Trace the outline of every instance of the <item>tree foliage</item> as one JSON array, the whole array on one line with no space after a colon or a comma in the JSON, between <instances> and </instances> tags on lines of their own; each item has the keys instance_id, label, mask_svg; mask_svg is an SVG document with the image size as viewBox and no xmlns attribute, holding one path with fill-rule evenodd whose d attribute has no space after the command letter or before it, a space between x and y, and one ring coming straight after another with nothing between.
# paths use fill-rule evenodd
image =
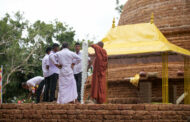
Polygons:
<instances>
[{"instance_id":1,"label":"tree foliage","mask_svg":"<svg viewBox=\"0 0 190 122\"><path fill-rule=\"evenodd\" d=\"M124 5L119 3L121 2L118 0L116 0L116 5L115 9L120 15L122 13Z\"/></svg>"}]
</instances>

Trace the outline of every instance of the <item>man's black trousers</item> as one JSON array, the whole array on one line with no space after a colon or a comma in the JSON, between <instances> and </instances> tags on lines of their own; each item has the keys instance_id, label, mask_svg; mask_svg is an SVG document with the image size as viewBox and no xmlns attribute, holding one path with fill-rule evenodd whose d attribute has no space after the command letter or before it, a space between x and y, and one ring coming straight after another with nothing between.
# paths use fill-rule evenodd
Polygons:
<instances>
[{"instance_id":1,"label":"man's black trousers","mask_svg":"<svg viewBox=\"0 0 190 122\"><path fill-rule=\"evenodd\" d=\"M41 82L38 87L36 91L36 103L39 103L40 101L40 99L41 93L45 84L45 80L41 81ZM43 99L46 97L44 96L43 95L44 98Z\"/></svg>"},{"instance_id":2,"label":"man's black trousers","mask_svg":"<svg viewBox=\"0 0 190 122\"><path fill-rule=\"evenodd\" d=\"M55 94L56 88L58 77L59 75L55 73L53 74L47 78L46 82L45 95L45 101L50 101L51 102L55 100Z\"/></svg>"},{"instance_id":3,"label":"man's black trousers","mask_svg":"<svg viewBox=\"0 0 190 122\"><path fill-rule=\"evenodd\" d=\"M82 72L81 72L77 74L74 74L74 75L76 82L77 88L78 98L77 98L80 103L81 99L81 92L82 78Z\"/></svg>"}]
</instances>

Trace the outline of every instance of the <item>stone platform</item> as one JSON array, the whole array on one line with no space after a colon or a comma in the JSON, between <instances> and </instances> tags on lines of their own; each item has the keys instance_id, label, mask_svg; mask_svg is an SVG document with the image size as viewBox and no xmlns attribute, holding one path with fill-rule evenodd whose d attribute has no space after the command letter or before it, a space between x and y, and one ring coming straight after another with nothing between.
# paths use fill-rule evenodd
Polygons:
<instances>
[{"instance_id":1,"label":"stone platform","mask_svg":"<svg viewBox=\"0 0 190 122\"><path fill-rule=\"evenodd\" d=\"M162 104L117 104L95 105L73 105L43 104L3 104L1 105L0 106L0 122L137 122L186 122L190 115L190 105L184 105Z\"/></svg>"}]
</instances>

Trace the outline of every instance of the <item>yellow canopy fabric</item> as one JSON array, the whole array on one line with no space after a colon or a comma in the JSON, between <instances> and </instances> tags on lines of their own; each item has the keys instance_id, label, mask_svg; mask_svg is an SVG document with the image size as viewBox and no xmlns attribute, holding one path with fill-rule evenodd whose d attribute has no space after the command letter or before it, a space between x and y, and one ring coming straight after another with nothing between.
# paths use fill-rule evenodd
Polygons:
<instances>
[{"instance_id":1,"label":"yellow canopy fabric","mask_svg":"<svg viewBox=\"0 0 190 122\"><path fill-rule=\"evenodd\" d=\"M156 24L146 23L142 23L140 24L136 24L120 26L113 28L112 27L106 36L102 41L104 42L104 48L109 56L112 55L121 55L136 54L145 53L164 52L169 52L169 51L177 53L186 55L190 55L190 51L187 50L177 46L169 42L155 25ZM89 48L89 53L93 55L94 51L92 48Z\"/></svg>"}]
</instances>

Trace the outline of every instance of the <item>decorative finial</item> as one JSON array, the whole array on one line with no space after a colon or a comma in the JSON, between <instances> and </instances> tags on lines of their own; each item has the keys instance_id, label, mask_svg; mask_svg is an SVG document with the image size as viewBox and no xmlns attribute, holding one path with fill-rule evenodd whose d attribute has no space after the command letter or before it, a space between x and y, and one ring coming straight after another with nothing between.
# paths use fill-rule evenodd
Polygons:
<instances>
[{"instance_id":1,"label":"decorative finial","mask_svg":"<svg viewBox=\"0 0 190 122\"><path fill-rule=\"evenodd\" d=\"M113 18L112 24L112 28L115 28L115 18Z\"/></svg>"},{"instance_id":2,"label":"decorative finial","mask_svg":"<svg viewBox=\"0 0 190 122\"><path fill-rule=\"evenodd\" d=\"M153 24L154 22L154 13L152 12L150 23Z\"/></svg>"}]
</instances>

